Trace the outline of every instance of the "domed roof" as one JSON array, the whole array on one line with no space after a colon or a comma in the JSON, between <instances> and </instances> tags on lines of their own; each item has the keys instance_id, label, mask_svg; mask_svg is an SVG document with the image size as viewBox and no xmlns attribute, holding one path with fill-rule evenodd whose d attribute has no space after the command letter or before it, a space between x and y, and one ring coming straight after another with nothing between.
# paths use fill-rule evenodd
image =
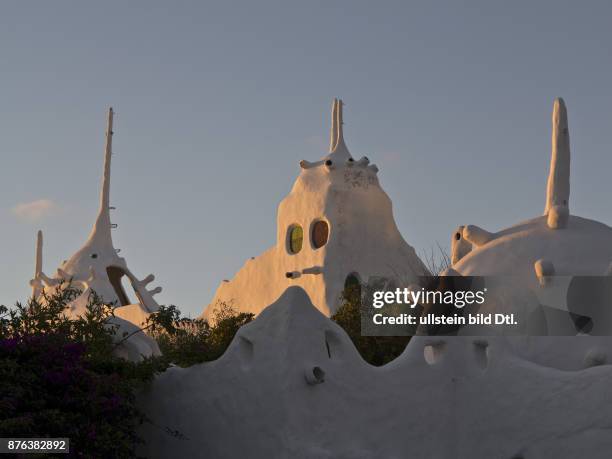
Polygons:
<instances>
[{"instance_id":1,"label":"domed roof","mask_svg":"<svg viewBox=\"0 0 612 459\"><path fill-rule=\"evenodd\" d=\"M534 285L538 284L536 263L547 267L548 275L563 276L600 276L607 272L612 260L612 228L602 223L569 214L570 180L570 155L567 111L563 99L555 99L552 118L552 152L544 215L528 220L495 233L491 233L474 225L460 226L453 234L453 270L463 275L528 277Z\"/></svg>"},{"instance_id":2,"label":"domed roof","mask_svg":"<svg viewBox=\"0 0 612 459\"><path fill-rule=\"evenodd\" d=\"M452 235L452 266L445 275L486 276L487 300L481 309L489 312L514 313L523 318L512 332L529 335L570 335L578 333L608 334L611 329L604 304L607 300L602 297L603 304L580 300L593 288L603 291L608 288L606 278L599 277L611 274L612 248L612 228L602 223L570 214L569 207L570 183L570 155L567 113L563 99L556 99L552 119L552 152L544 215L528 220L495 233L491 233L474 225L460 226Z\"/></svg>"},{"instance_id":3,"label":"domed roof","mask_svg":"<svg viewBox=\"0 0 612 459\"><path fill-rule=\"evenodd\" d=\"M604 275L612 260L612 228L600 222L576 216L569 216L567 226L562 230L553 230L548 227L546 216L540 216L518 224L491 235L490 240L474 249L452 267L461 274L477 276L488 275L496 276L503 275L519 276L525 274L534 279L534 263L541 259L549 261L554 267L555 275L563 276L580 275ZM476 227L466 226L461 236L469 240Z\"/></svg>"}]
</instances>

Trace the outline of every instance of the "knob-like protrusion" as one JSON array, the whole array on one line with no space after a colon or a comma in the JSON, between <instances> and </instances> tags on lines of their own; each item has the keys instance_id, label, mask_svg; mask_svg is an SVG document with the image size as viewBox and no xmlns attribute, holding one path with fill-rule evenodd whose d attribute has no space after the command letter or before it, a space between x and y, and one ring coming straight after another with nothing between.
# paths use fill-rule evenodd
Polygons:
<instances>
[{"instance_id":1,"label":"knob-like protrusion","mask_svg":"<svg viewBox=\"0 0 612 459\"><path fill-rule=\"evenodd\" d=\"M309 365L305 370L305 377L307 384L312 385L322 384L325 380L325 371L318 366L310 367Z\"/></svg>"},{"instance_id":2,"label":"knob-like protrusion","mask_svg":"<svg viewBox=\"0 0 612 459\"><path fill-rule=\"evenodd\" d=\"M553 263L547 260L539 259L534 264L534 268L536 276L539 281L541 286L545 286L549 282L551 277L554 276L555 271Z\"/></svg>"},{"instance_id":3,"label":"knob-like protrusion","mask_svg":"<svg viewBox=\"0 0 612 459\"><path fill-rule=\"evenodd\" d=\"M472 244L465 239L463 235L464 226L459 226L453 233L451 239L451 264L454 265L465 256L472 250Z\"/></svg>"},{"instance_id":4,"label":"knob-like protrusion","mask_svg":"<svg viewBox=\"0 0 612 459\"><path fill-rule=\"evenodd\" d=\"M465 239L470 243L476 246L481 246L489 242L495 238L495 235L477 226L473 225L468 225L463 228L462 234L464 239Z\"/></svg>"},{"instance_id":5,"label":"knob-like protrusion","mask_svg":"<svg viewBox=\"0 0 612 459\"><path fill-rule=\"evenodd\" d=\"M314 267L305 268L302 270L302 274L310 274L315 275L322 274L323 270L324 269L320 266L312 266Z\"/></svg>"},{"instance_id":6,"label":"knob-like protrusion","mask_svg":"<svg viewBox=\"0 0 612 459\"><path fill-rule=\"evenodd\" d=\"M367 166L370 162L369 158L365 156L364 156L356 162L356 165L362 167L363 167Z\"/></svg>"},{"instance_id":7,"label":"knob-like protrusion","mask_svg":"<svg viewBox=\"0 0 612 459\"><path fill-rule=\"evenodd\" d=\"M312 162L305 160L301 160L299 164L302 169L309 169L314 167L321 163L319 162Z\"/></svg>"},{"instance_id":8,"label":"knob-like protrusion","mask_svg":"<svg viewBox=\"0 0 612 459\"><path fill-rule=\"evenodd\" d=\"M152 274L150 274L140 281L140 284L144 286L147 285L155 280L155 276Z\"/></svg>"},{"instance_id":9,"label":"knob-like protrusion","mask_svg":"<svg viewBox=\"0 0 612 459\"><path fill-rule=\"evenodd\" d=\"M297 271L293 271L291 272L286 272L286 278L291 279L296 279L300 277L301 277L301 273Z\"/></svg>"}]
</instances>

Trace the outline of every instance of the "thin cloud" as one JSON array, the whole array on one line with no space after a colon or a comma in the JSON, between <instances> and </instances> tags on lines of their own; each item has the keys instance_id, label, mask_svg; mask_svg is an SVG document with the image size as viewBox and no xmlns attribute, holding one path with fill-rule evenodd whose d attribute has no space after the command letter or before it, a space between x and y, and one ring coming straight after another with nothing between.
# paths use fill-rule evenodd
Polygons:
<instances>
[{"instance_id":1,"label":"thin cloud","mask_svg":"<svg viewBox=\"0 0 612 459\"><path fill-rule=\"evenodd\" d=\"M60 209L58 205L53 201L49 199L40 199L30 202L17 204L12 210L12 212L18 219L31 222L35 222L54 215L58 214Z\"/></svg>"}]
</instances>

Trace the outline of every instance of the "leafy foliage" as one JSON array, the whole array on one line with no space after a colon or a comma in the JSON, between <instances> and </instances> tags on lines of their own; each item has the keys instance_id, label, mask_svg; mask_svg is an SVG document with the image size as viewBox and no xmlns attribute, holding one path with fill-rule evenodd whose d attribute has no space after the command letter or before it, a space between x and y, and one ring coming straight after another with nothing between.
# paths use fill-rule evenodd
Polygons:
<instances>
[{"instance_id":1,"label":"leafy foliage","mask_svg":"<svg viewBox=\"0 0 612 459\"><path fill-rule=\"evenodd\" d=\"M137 426L146 420L135 404L136 391L171 364L187 366L221 357L239 328L254 319L254 314L238 313L228 304L220 303L214 313L212 322L182 318L177 306L161 306L158 312L151 314L144 326L128 335L117 336L117 325L113 325L114 305L105 304L94 292L89 297L85 313L79 318L67 318L66 307L83 293L64 282L51 294L44 293L40 300L30 299L26 305L18 303L11 309L0 305L0 437L70 437L71 457L133 457L140 441L136 434ZM140 362L130 362L117 357L114 350L134 334L146 332L158 339L164 355L145 359Z\"/></svg>"},{"instance_id":2,"label":"leafy foliage","mask_svg":"<svg viewBox=\"0 0 612 459\"><path fill-rule=\"evenodd\" d=\"M206 320L198 319L179 318L178 310L173 310L173 320L166 326L162 327L156 326L152 327L151 335L155 337L168 364L173 364L184 367L203 362L217 359L225 352L239 328L254 319L254 313L237 313L230 303L219 302L213 311L213 320L210 322Z\"/></svg>"},{"instance_id":3,"label":"leafy foliage","mask_svg":"<svg viewBox=\"0 0 612 459\"><path fill-rule=\"evenodd\" d=\"M350 285L345 288L342 295L342 305L331 318L334 321L344 329L347 333L364 360L373 365L380 366L385 364L395 359L403 352L411 337L409 336L362 336L361 331L361 307L362 297L360 285Z\"/></svg>"},{"instance_id":4,"label":"leafy foliage","mask_svg":"<svg viewBox=\"0 0 612 459\"><path fill-rule=\"evenodd\" d=\"M150 358L138 363L129 362L114 355L116 327L109 321L113 316L113 306L103 303L96 294L90 295L85 314L80 318L71 320L65 314L67 305L82 293L66 284L40 300L30 299L27 305L18 304L10 310L4 306L0 306L0 437L70 437L72 457L131 457L139 440L135 433L137 425L144 420L135 403L135 390L165 368L162 359Z\"/></svg>"}]
</instances>

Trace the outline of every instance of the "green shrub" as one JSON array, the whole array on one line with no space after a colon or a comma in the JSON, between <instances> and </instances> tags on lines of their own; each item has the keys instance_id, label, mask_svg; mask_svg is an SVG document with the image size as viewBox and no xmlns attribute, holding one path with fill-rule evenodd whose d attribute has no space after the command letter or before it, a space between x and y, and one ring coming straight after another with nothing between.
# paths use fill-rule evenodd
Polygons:
<instances>
[{"instance_id":1,"label":"green shrub","mask_svg":"<svg viewBox=\"0 0 612 459\"><path fill-rule=\"evenodd\" d=\"M185 366L216 359L223 354L239 328L253 319L254 314L236 313L232 307L222 302L214 312L212 326L208 321L180 318L180 311L174 306L161 306L159 311L151 315L143 328L129 335L117 336L117 326L110 322L114 315L114 306L103 303L94 292L90 295L85 314L77 319L69 319L65 313L69 303L83 293L65 283L54 294L44 296L41 301L30 299L26 306L18 303L12 310L0 305L0 437L70 437L70 457L133 457L140 440L135 433L138 425L147 421L135 403L135 395L138 389L171 364ZM136 333L146 333L158 339L163 356L147 358L137 363L124 360L114 355L115 348Z\"/></svg>"},{"instance_id":2,"label":"green shrub","mask_svg":"<svg viewBox=\"0 0 612 459\"><path fill-rule=\"evenodd\" d=\"M219 302L213 311L213 319L210 324L208 320L180 318L176 309L171 326L162 327L153 326L150 333L157 341L167 363L185 367L219 358L225 351L231 342L239 328L254 319L254 313L237 313L229 303Z\"/></svg>"},{"instance_id":3,"label":"green shrub","mask_svg":"<svg viewBox=\"0 0 612 459\"><path fill-rule=\"evenodd\" d=\"M411 336L362 336L361 331L361 315L362 289L360 285L348 286L343 292L341 298L342 304L335 314L330 318L334 321L346 331L362 357L367 362L376 366L381 366L393 360L401 354L410 340Z\"/></svg>"},{"instance_id":4,"label":"green shrub","mask_svg":"<svg viewBox=\"0 0 612 459\"><path fill-rule=\"evenodd\" d=\"M135 403L135 390L151 379L155 373L165 368L162 359L150 358L138 363L129 362L115 356L113 352L117 344L112 341L117 328L108 322L113 316L113 307L104 303L94 294L90 295L85 314L80 319L70 320L65 315L66 306L82 292L65 285L41 301L30 299L27 305L17 304L13 310L0 306L0 437L70 437L70 457L132 457L139 440L135 433L137 425L144 419Z\"/></svg>"}]
</instances>

